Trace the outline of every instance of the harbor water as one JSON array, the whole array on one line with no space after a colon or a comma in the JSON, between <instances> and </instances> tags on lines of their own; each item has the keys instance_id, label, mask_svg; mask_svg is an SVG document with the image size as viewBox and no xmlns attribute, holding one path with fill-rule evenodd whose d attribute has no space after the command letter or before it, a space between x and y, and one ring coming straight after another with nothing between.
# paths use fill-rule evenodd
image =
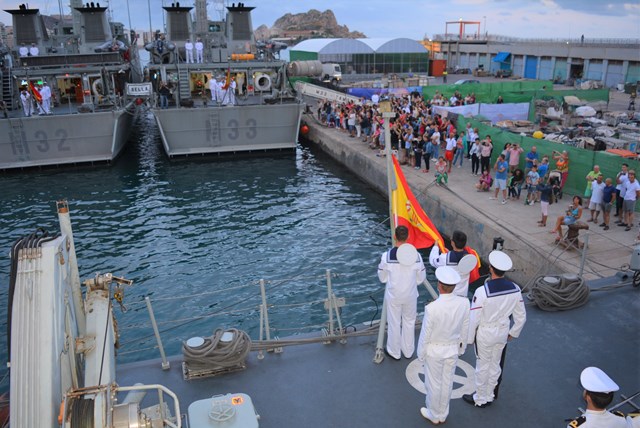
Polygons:
<instances>
[{"instance_id":1,"label":"harbor water","mask_svg":"<svg viewBox=\"0 0 640 428\"><path fill-rule=\"evenodd\" d=\"M168 355L180 354L181 342L195 335L210 336L216 328L237 328L247 331L254 340L259 338L260 279L265 279L271 334L281 337L320 330L328 319L321 300L326 299L326 269L330 269L335 294L348 300L342 311L342 323L347 326L370 320L378 314L384 287L377 279L376 270L380 254L390 243L387 200L349 172L309 146L299 145L295 154L214 160L194 158L170 162L164 154L152 118L144 116L123 155L113 165L48 171L28 171L1 175L0 247L5 255L0 263L0 329L6 331L10 247L15 240L41 226L52 232L59 231L54 201L68 199L82 280L107 271L134 281L133 286L125 288L125 313L115 304L121 343L117 354L120 362L160 357L143 298L150 297ZM0 336L0 359L6 362L6 334ZM5 374L5 364L1 365L0 378ZM421 305L427 296L421 291Z\"/></svg>"}]
</instances>

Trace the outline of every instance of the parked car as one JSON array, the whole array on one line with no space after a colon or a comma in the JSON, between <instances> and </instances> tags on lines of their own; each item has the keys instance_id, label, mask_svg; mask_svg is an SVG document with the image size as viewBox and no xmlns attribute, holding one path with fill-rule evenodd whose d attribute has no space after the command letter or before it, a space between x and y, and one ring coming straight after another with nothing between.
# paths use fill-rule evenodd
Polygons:
<instances>
[{"instance_id":1,"label":"parked car","mask_svg":"<svg viewBox=\"0 0 640 428\"><path fill-rule=\"evenodd\" d=\"M457 85L470 84L480 83L480 81L479 80L469 79L462 79L457 81L453 84Z\"/></svg>"}]
</instances>

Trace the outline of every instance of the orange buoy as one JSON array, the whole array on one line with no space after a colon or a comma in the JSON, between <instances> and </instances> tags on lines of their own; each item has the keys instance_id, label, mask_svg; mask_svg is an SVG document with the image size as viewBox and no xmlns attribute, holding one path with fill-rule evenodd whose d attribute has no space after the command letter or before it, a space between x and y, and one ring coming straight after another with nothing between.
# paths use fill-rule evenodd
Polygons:
<instances>
[{"instance_id":1,"label":"orange buoy","mask_svg":"<svg viewBox=\"0 0 640 428\"><path fill-rule=\"evenodd\" d=\"M303 135L307 135L309 131L309 127L306 124L301 126L300 130L302 134Z\"/></svg>"}]
</instances>

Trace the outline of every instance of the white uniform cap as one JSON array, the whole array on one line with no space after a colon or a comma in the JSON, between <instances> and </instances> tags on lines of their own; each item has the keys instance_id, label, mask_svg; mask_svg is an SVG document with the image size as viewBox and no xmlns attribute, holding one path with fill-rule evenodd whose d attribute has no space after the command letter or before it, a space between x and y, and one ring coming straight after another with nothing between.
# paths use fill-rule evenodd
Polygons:
<instances>
[{"instance_id":1,"label":"white uniform cap","mask_svg":"<svg viewBox=\"0 0 640 428\"><path fill-rule=\"evenodd\" d=\"M608 393L620 390L619 386L605 373L600 369L596 367L587 367L581 372L580 379L581 384L585 390L592 392Z\"/></svg>"},{"instance_id":2,"label":"white uniform cap","mask_svg":"<svg viewBox=\"0 0 640 428\"><path fill-rule=\"evenodd\" d=\"M459 273L453 268L449 266L441 266L436 269L435 274L438 281L445 285L452 286L458 284L461 280Z\"/></svg>"},{"instance_id":3,"label":"white uniform cap","mask_svg":"<svg viewBox=\"0 0 640 428\"><path fill-rule=\"evenodd\" d=\"M509 256L505 253L501 251L492 251L489 255L489 261L490 265L499 270L505 272L511 269L513 265L512 261Z\"/></svg>"},{"instance_id":4,"label":"white uniform cap","mask_svg":"<svg viewBox=\"0 0 640 428\"><path fill-rule=\"evenodd\" d=\"M407 266L411 266L416 263L418 254L416 249L412 244L404 243L398 247L397 254L397 259L401 265Z\"/></svg>"}]
</instances>

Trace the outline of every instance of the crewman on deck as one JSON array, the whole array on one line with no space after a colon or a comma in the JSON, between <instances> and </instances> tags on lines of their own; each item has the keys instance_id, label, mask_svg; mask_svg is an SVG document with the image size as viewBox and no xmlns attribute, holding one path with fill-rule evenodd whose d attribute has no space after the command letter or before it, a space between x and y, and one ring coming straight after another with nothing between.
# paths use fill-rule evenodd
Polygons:
<instances>
[{"instance_id":1,"label":"crewman on deck","mask_svg":"<svg viewBox=\"0 0 640 428\"><path fill-rule=\"evenodd\" d=\"M194 45L190 40L188 38L185 44L186 60L187 63L194 63L194 59L193 55Z\"/></svg>"},{"instance_id":2,"label":"crewman on deck","mask_svg":"<svg viewBox=\"0 0 640 428\"><path fill-rule=\"evenodd\" d=\"M30 94L29 93L25 88L21 93L20 97L25 117L30 117L33 113L33 108L31 99L32 99Z\"/></svg>"},{"instance_id":3,"label":"crewman on deck","mask_svg":"<svg viewBox=\"0 0 640 428\"><path fill-rule=\"evenodd\" d=\"M34 42L29 49L29 56L38 56L39 54L39 49Z\"/></svg>"},{"instance_id":4,"label":"crewman on deck","mask_svg":"<svg viewBox=\"0 0 640 428\"><path fill-rule=\"evenodd\" d=\"M209 81L209 87L212 101L215 103L218 101L218 97L219 87L217 79L212 75Z\"/></svg>"},{"instance_id":5,"label":"crewman on deck","mask_svg":"<svg viewBox=\"0 0 640 428\"><path fill-rule=\"evenodd\" d=\"M378 277L381 282L386 283L384 301L387 312L387 318L388 334L385 352L393 359L399 360L403 354L407 358L411 358L415 349L415 323L417 312L418 285L426 279L426 272L422 258L413 245L405 243L410 235L407 226L398 226L395 231L396 246L382 254L378 269Z\"/></svg>"},{"instance_id":6,"label":"crewman on deck","mask_svg":"<svg viewBox=\"0 0 640 428\"><path fill-rule=\"evenodd\" d=\"M40 91L40 92L42 99L42 108L43 112L47 115L51 114L50 105L51 107L51 99L52 95L51 90L46 81L42 84Z\"/></svg>"},{"instance_id":7,"label":"crewman on deck","mask_svg":"<svg viewBox=\"0 0 640 428\"><path fill-rule=\"evenodd\" d=\"M203 63L203 54L204 46L200 38L198 38L195 44L196 54L196 62L199 63Z\"/></svg>"},{"instance_id":8,"label":"crewman on deck","mask_svg":"<svg viewBox=\"0 0 640 428\"><path fill-rule=\"evenodd\" d=\"M19 49L19 56L22 57L27 57L29 54L29 48L23 43L22 43Z\"/></svg>"},{"instance_id":9,"label":"crewman on deck","mask_svg":"<svg viewBox=\"0 0 640 428\"><path fill-rule=\"evenodd\" d=\"M433 245L429 257L430 264L435 268L442 266L450 266L456 269L461 259L469 253L464 247L467 245L467 237L464 232L456 230L452 233L451 243L453 250L446 253L441 254L438 244ZM460 275L461 279L453 292L456 295L467 298L469 285L469 273Z\"/></svg>"},{"instance_id":10,"label":"crewman on deck","mask_svg":"<svg viewBox=\"0 0 640 428\"><path fill-rule=\"evenodd\" d=\"M503 351L508 341L519 336L526 321L526 313L520 287L514 283L504 278L505 272L512 268L512 261L508 255L501 251L492 251L489 255L490 278L480 287L475 291L471 304L470 315L470 328L468 339L469 344L476 342L476 391L474 395L469 394L463 395L463 400L480 408L490 406L495 397L494 390L498 384L498 380L502 371L501 362L505 363ZM514 323L510 328L510 319L512 315Z\"/></svg>"},{"instance_id":11,"label":"crewman on deck","mask_svg":"<svg viewBox=\"0 0 640 428\"><path fill-rule=\"evenodd\" d=\"M453 384L453 378L459 356L463 354L466 348L469 329L469 313L470 305L468 299L453 294L454 289L460 281L460 276L456 270L449 266L441 266L436 269L435 274L438 281L439 298L425 306L424 315L417 351L418 359L424 363L426 398L426 407L422 407L420 411L422 416L434 424L444 423L449 413L449 406Z\"/></svg>"},{"instance_id":12,"label":"crewman on deck","mask_svg":"<svg viewBox=\"0 0 640 428\"><path fill-rule=\"evenodd\" d=\"M586 403L586 410L583 415L575 419L568 424L567 428L624 428L628 426L623 414L607 412L606 408L612 401L614 396L614 392L619 390L619 386L603 371L596 367L587 367L581 372L580 379L580 383L584 389L583 394L583 398Z\"/></svg>"}]
</instances>

